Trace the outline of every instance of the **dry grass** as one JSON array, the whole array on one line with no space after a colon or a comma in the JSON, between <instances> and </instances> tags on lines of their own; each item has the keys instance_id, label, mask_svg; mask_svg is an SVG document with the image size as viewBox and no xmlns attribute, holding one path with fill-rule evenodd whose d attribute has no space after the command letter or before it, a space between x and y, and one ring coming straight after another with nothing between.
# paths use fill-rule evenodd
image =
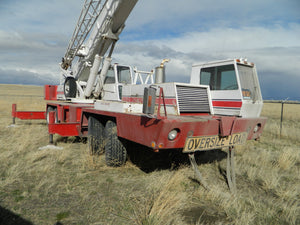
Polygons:
<instances>
[{"instance_id":1,"label":"dry grass","mask_svg":"<svg viewBox=\"0 0 300 225\"><path fill-rule=\"evenodd\" d=\"M86 144L73 138L63 139L55 135L55 140L61 149L38 149L48 144L48 139L46 123L42 121L17 121L17 127L9 127L12 121L10 116L12 103L17 103L20 110L43 110L45 106L43 99L43 89L39 87L4 85L0 85L0 173L1 177L0 188L0 206L34 224L53 224L58 221L65 224L219 224L300 224L299 188L300 142L300 118L298 105L285 105L283 131L283 137L279 139L280 104L266 104L262 113L270 118L260 142L248 142L246 146L239 147L236 151L237 195L232 197L225 182L222 172L226 166L226 154L215 152L199 154L199 168L210 187L208 192L193 180L194 175L187 163L178 168L158 166L146 174L139 163L127 162L123 168L110 168L105 165L103 156L97 157L89 155ZM158 157L152 155L147 162L154 164ZM210 162L206 157L220 157L219 161Z\"/></svg>"}]
</instances>

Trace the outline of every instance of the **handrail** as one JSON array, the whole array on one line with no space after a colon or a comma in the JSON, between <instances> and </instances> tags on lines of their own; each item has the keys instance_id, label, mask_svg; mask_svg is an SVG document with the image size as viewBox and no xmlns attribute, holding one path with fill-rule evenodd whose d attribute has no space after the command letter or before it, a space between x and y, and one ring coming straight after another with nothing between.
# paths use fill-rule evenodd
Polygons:
<instances>
[{"instance_id":1,"label":"handrail","mask_svg":"<svg viewBox=\"0 0 300 225\"><path fill-rule=\"evenodd\" d=\"M165 101L163 89L162 87L158 87L160 88L159 100L158 103L157 118L158 119L163 119L167 118L167 114ZM163 102L165 116L161 116L160 111L161 105Z\"/></svg>"}]
</instances>

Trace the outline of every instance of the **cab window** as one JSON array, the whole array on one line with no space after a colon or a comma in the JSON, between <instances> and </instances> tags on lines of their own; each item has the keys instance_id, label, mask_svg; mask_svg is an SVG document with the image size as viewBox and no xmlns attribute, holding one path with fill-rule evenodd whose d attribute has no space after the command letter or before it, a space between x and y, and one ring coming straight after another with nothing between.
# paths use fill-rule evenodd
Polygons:
<instances>
[{"instance_id":1,"label":"cab window","mask_svg":"<svg viewBox=\"0 0 300 225\"><path fill-rule=\"evenodd\" d=\"M248 99L257 100L257 99L259 96L259 91L257 83L255 79L256 75L255 69L252 67L247 66L243 65L238 65L237 67L239 74L240 81L241 85L242 93L244 99Z\"/></svg>"},{"instance_id":2,"label":"cab window","mask_svg":"<svg viewBox=\"0 0 300 225\"><path fill-rule=\"evenodd\" d=\"M202 68L200 74L200 84L207 85L209 85L211 90L238 90L238 86L234 66L233 64L231 65L227 65L223 66L213 67Z\"/></svg>"},{"instance_id":3,"label":"cab window","mask_svg":"<svg viewBox=\"0 0 300 225\"><path fill-rule=\"evenodd\" d=\"M131 81L131 75L130 68L125 66L117 66L118 82L121 83L129 84L133 83Z\"/></svg>"},{"instance_id":4,"label":"cab window","mask_svg":"<svg viewBox=\"0 0 300 225\"><path fill-rule=\"evenodd\" d=\"M115 76L113 68L111 67L108 71L105 77L104 82L106 84L111 84L115 83Z\"/></svg>"}]
</instances>

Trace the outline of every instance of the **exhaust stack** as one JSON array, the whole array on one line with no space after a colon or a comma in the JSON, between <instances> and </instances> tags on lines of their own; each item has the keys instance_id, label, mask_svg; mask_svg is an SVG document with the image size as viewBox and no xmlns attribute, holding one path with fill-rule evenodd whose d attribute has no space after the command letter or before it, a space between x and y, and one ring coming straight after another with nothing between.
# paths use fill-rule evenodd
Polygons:
<instances>
[{"instance_id":1,"label":"exhaust stack","mask_svg":"<svg viewBox=\"0 0 300 225\"><path fill-rule=\"evenodd\" d=\"M165 77L166 79L165 72L165 65L163 65L171 60L169 59L163 59L160 65L161 66L156 67L155 70L155 82L156 84L161 83L165 83Z\"/></svg>"}]
</instances>

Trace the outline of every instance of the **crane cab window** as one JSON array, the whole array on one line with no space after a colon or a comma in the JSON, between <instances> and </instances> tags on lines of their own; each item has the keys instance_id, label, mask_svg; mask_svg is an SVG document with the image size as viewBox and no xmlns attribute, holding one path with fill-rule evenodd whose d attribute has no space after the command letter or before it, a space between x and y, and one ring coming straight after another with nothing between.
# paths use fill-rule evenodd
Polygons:
<instances>
[{"instance_id":1,"label":"crane cab window","mask_svg":"<svg viewBox=\"0 0 300 225\"><path fill-rule=\"evenodd\" d=\"M118 83L129 84L131 84L132 83L131 72L129 67L123 66L119 66L119 65L115 67L110 67L105 77L104 83L107 84L111 84L116 83L115 70L117 70L117 75Z\"/></svg>"},{"instance_id":2,"label":"crane cab window","mask_svg":"<svg viewBox=\"0 0 300 225\"><path fill-rule=\"evenodd\" d=\"M213 67L202 68L200 74L200 84L207 85L209 85L211 90L238 90L238 86L234 66L233 64L231 65L227 65L223 66Z\"/></svg>"},{"instance_id":3,"label":"crane cab window","mask_svg":"<svg viewBox=\"0 0 300 225\"><path fill-rule=\"evenodd\" d=\"M108 71L106 75L104 80L104 84L111 84L115 83L115 76L114 69L111 67Z\"/></svg>"},{"instance_id":4,"label":"crane cab window","mask_svg":"<svg viewBox=\"0 0 300 225\"><path fill-rule=\"evenodd\" d=\"M130 68L125 66L117 66L117 70L118 82L121 83L130 84L132 83L131 74Z\"/></svg>"}]
</instances>

